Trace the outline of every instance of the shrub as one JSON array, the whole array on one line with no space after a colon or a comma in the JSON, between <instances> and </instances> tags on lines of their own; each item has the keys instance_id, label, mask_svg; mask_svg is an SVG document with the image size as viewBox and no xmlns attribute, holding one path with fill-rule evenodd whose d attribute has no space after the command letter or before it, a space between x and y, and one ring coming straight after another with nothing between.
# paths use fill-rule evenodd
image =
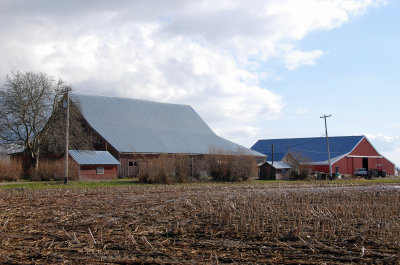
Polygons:
<instances>
[{"instance_id":1,"label":"shrub","mask_svg":"<svg viewBox=\"0 0 400 265\"><path fill-rule=\"evenodd\" d=\"M21 163L18 161L10 160L6 160L0 159L0 181L4 181L4 180L8 181L13 180L13 181L21 179L23 175L23 169Z\"/></svg>"},{"instance_id":2,"label":"shrub","mask_svg":"<svg viewBox=\"0 0 400 265\"><path fill-rule=\"evenodd\" d=\"M159 157L139 161L139 172L138 177L140 181L147 183L162 183L166 184L187 182L190 181L189 162L188 156L180 155L174 155L162 154L158 156Z\"/></svg>"},{"instance_id":3,"label":"shrub","mask_svg":"<svg viewBox=\"0 0 400 265\"><path fill-rule=\"evenodd\" d=\"M289 180L308 180L312 177L310 168L306 167L302 167L298 169L300 170L292 170L290 171Z\"/></svg>"},{"instance_id":4,"label":"shrub","mask_svg":"<svg viewBox=\"0 0 400 265\"><path fill-rule=\"evenodd\" d=\"M211 155L184 155L162 154L154 158L150 158L139 160L139 170L138 177L141 182L150 183L180 183L196 181L206 181L211 179L215 181L230 181L228 182L243 181L257 177L257 167L255 159L246 155L241 152L235 154L231 153L213 150Z\"/></svg>"},{"instance_id":5,"label":"shrub","mask_svg":"<svg viewBox=\"0 0 400 265\"><path fill-rule=\"evenodd\" d=\"M228 152L220 150L211 150L212 154L207 157L209 174L214 181L221 181L230 182L245 181L257 177L257 167L255 159L253 157L246 155L242 150L236 153Z\"/></svg>"},{"instance_id":6,"label":"shrub","mask_svg":"<svg viewBox=\"0 0 400 265\"><path fill-rule=\"evenodd\" d=\"M286 158L285 162L289 165L290 165L292 169L290 170L289 179L290 180L307 180L312 178L311 171L311 159L306 156L305 156L299 152L291 152Z\"/></svg>"},{"instance_id":7,"label":"shrub","mask_svg":"<svg viewBox=\"0 0 400 265\"><path fill-rule=\"evenodd\" d=\"M32 174L30 177L31 180L41 180L45 181L56 180L63 180L65 176L65 159L59 159L57 160L44 160L40 161L36 175ZM78 166L73 162L69 162L69 172L68 176L69 180L77 180L79 175ZM34 172L34 169L32 169L31 172Z\"/></svg>"}]
</instances>

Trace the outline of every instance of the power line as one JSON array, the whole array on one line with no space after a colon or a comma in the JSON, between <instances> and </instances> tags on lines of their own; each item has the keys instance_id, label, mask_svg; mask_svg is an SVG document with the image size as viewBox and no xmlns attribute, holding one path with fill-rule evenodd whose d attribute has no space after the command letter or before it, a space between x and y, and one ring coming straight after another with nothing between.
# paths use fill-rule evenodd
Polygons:
<instances>
[{"instance_id":1,"label":"power line","mask_svg":"<svg viewBox=\"0 0 400 265\"><path fill-rule=\"evenodd\" d=\"M377 126L376 124L370 124L363 122L361 122L357 120L348 119L347 117L338 116L338 118L349 121L354 123L358 123L358 124L363 126L367 128L377 129L381 130L381 129L393 132L396 128L390 128L379 126L381 125Z\"/></svg>"},{"instance_id":2,"label":"power line","mask_svg":"<svg viewBox=\"0 0 400 265\"><path fill-rule=\"evenodd\" d=\"M317 151L309 150L301 149L293 147L291 148L293 149L305 152L316 153L325 154L328 152L326 151ZM329 152L332 153L336 153L340 154L341 153L348 152L348 150L344 151L339 151Z\"/></svg>"}]
</instances>

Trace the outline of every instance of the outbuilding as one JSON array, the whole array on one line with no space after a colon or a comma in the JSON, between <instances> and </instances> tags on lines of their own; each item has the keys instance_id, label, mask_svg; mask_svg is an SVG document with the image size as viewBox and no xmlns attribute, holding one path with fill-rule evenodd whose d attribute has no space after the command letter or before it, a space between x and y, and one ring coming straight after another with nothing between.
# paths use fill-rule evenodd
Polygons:
<instances>
[{"instance_id":1,"label":"outbuilding","mask_svg":"<svg viewBox=\"0 0 400 265\"><path fill-rule=\"evenodd\" d=\"M291 167L282 161L274 161L276 162L268 161L264 161L260 163L258 163L259 173L259 179L266 180L277 180L275 179L282 180L287 179L289 175L289 171Z\"/></svg>"},{"instance_id":2,"label":"outbuilding","mask_svg":"<svg viewBox=\"0 0 400 265\"><path fill-rule=\"evenodd\" d=\"M335 137L329 137L330 157L333 173L337 172L348 175L352 175L357 168L364 168L368 170L373 169L378 170L385 170L388 175L395 175L395 164L377 151L365 136L337 136ZM310 138L269 139L258 140L250 149L257 151L274 158L278 161L282 161L287 162L290 166L290 160L297 159L299 163L309 165L313 171L329 173L329 162L326 141L326 137L314 137ZM271 153L274 149L274 154Z\"/></svg>"},{"instance_id":3,"label":"outbuilding","mask_svg":"<svg viewBox=\"0 0 400 265\"><path fill-rule=\"evenodd\" d=\"M88 179L92 180L103 179L110 179L117 178L117 166L120 165L120 162L112 156L109 152L105 151L74 150L73 150L69 150L69 154L72 159L73 163L77 163L79 170L79 180Z\"/></svg>"}]
</instances>

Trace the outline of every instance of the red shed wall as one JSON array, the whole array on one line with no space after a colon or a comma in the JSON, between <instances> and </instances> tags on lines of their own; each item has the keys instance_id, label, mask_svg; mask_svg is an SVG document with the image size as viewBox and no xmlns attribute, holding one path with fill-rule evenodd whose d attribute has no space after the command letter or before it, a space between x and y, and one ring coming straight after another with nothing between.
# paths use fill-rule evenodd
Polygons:
<instances>
[{"instance_id":1,"label":"red shed wall","mask_svg":"<svg viewBox=\"0 0 400 265\"><path fill-rule=\"evenodd\" d=\"M106 179L112 179L117 178L117 166L115 165L81 165L80 168L79 179L87 179L91 180ZM97 167L103 167L104 169L104 174L96 174L96 171Z\"/></svg>"}]
</instances>

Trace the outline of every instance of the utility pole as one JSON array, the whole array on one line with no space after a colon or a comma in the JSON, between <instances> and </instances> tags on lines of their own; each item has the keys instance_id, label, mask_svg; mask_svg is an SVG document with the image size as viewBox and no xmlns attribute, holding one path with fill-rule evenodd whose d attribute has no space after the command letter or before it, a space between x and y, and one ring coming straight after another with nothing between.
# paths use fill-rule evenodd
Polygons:
<instances>
[{"instance_id":1,"label":"utility pole","mask_svg":"<svg viewBox=\"0 0 400 265\"><path fill-rule=\"evenodd\" d=\"M274 163L274 146L272 143L272 167Z\"/></svg>"},{"instance_id":2,"label":"utility pole","mask_svg":"<svg viewBox=\"0 0 400 265\"><path fill-rule=\"evenodd\" d=\"M274 165L274 146L272 143L272 163L271 167L272 166L271 170L272 176L271 175L272 179L274 179L275 181L276 177L276 171L273 165Z\"/></svg>"},{"instance_id":3,"label":"utility pole","mask_svg":"<svg viewBox=\"0 0 400 265\"><path fill-rule=\"evenodd\" d=\"M66 99L63 103L63 106L66 110L66 136L65 143L66 141L65 150L65 171L64 184L67 184L68 180L68 169L69 151L68 153L69 147L69 92L71 89L72 88L68 87L66 89Z\"/></svg>"},{"instance_id":4,"label":"utility pole","mask_svg":"<svg viewBox=\"0 0 400 265\"><path fill-rule=\"evenodd\" d=\"M328 136L327 125L326 118L331 117L331 115L325 115L325 114L319 118L324 118L325 124L326 139L328 155L329 167L329 175L331 179L332 177L332 170L330 156L329 138Z\"/></svg>"}]
</instances>

